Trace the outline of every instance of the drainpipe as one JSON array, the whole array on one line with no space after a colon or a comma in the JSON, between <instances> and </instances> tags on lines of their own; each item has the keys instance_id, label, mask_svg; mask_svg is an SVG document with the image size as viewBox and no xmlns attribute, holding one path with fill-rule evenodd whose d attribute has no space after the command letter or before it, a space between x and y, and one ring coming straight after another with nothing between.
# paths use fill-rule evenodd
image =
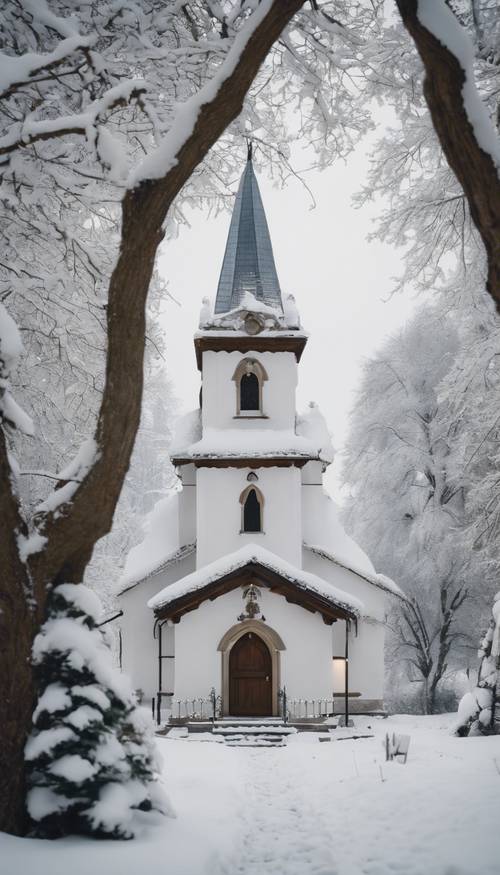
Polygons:
<instances>
[{"instance_id":1,"label":"drainpipe","mask_svg":"<svg viewBox=\"0 0 500 875\"><path fill-rule=\"evenodd\" d=\"M349 640L349 635L350 621L346 619L345 642L345 708L344 706L345 714L345 727L348 728L349 718L349 691L348 687L349 679L348 665L349 659L349 648L348 644Z\"/></svg>"}]
</instances>

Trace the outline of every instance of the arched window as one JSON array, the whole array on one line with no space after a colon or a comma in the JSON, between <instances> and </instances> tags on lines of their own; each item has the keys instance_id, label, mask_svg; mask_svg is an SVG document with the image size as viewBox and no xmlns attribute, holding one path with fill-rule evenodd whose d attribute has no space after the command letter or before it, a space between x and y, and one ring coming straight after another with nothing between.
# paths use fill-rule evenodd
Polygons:
<instances>
[{"instance_id":1,"label":"arched window","mask_svg":"<svg viewBox=\"0 0 500 875\"><path fill-rule=\"evenodd\" d=\"M241 532L263 532L263 511L264 499L261 492L256 486L251 485L244 490L240 497L240 502L242 506L242 515Z\"/></svg>"},{"instance_id":2,"label":"arched window","mask_svg":"<svg viewBox=\"0 0 500 875\"><path fill-rule=\"evenodd\" d=\"M241 378L240 383L240 411L260 411L260 390L258 378L255 373L244 373Z\"/></svg>"},{"instance_id":3,"label":"arched window","mask_svg":"<svg viewBox=\"0 0 500 875\"><path fill-rule=\"evenodd\" d=\"M244 417L247 416L264 416L262 399L263 397L263 382L268 379L266 371L259 362L253 359L243 359L239 364L235 371L233 378L236 384L237 396L237 404L236 415Z\"/></svg>"}]
</instances>

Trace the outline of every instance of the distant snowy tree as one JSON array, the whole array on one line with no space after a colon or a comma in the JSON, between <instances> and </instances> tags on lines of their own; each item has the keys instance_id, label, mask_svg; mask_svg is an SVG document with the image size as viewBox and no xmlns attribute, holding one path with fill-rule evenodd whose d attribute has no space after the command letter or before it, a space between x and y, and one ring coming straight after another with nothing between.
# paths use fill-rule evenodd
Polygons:
<instances>
[{"instance_id":1,"label":"distant snowy tree","mask_svg":"<svg viewBox=\"0 0 500 875\"><path fill-rule=\"evenodd\" d=\"M480 665L477 685L473 691L465 694L459 705L456 731L459 736L500 733L500 591L494 597L490 623L485 635L482 640L479 651Z\"/></svg>"},{"instance_id":2,"label":"distant snowy tree","mask_svg":"<svg viewBox=\"0 0 500 875\"><path fill-rule=\"evenodd\" d=\"M169 450L176 407L171 386L162 367L155 367L146 378L141 420L128 472L116 509L111 532L97 544L85 573L84 582L97 593L108 611L112 611L116 606L115 594L117 583L121 575L127 554L141 539L144 521L156 503L176 487L178 480L169 457ZM113 624L109 632L116 632Z\"/></svg>"},{"instance_id":3,"label":"distant snowy tree","mask_svg":"<svg viewBox=\"0 0 500 875\"><path fill-rule=\"evenodd\" d=\"M455 310L454 319L460 330L460 347L454 362L440 388L440 393L447 410L448 425L454 436L450 457L450 467L461 481L467 498L466 508L469 525L463 538L481 573L488 599L488 609L494 592L498 585L498 573L500 569L500 482L498 474L500 458L500 423L498 407L498 394L500 383L500 321L481 293L480 281L471 288L464 284L464 304ZM449 307L449 300L446 296L442 306Z\"/></svg>"},{"instance_id":4,"label":"distant snowy tree","mask_svg":"<svg viewBox=\"0 0 500 875\"><path fill-rule=\"evenodd\" d=\"M410 597L408 603L398 606L393 617L397 659L392 664L395 670L402 661L407 667L408 678L421 684L424 711L434 710L439 684L450 669L458 667L472 622L471 594L478 582L479 572L471 560L470 548L463 534L467 524L462 483L455 468L450 463L454 438L439 395L439 388L452 366L459 347L459 340L453 321L430 307L421 309L413 320L400 334L389 340L365 366L360 390L353 413L347 444L344 475L350 494L346 501L345 518L347 528L367 551L379 569L395 579ZM465 599L469 599L469 611L463 609Z\"/></svg>"},{"instance_id":5,"label":"distant snowy tree","mask_svg":"<svg viewBox=\"0 0 500 875\"><path fill-rule=\"evenodd\" d=\"M136 705L129 682L112 666L110 653L102 632L95 626L101 614L101 603L90 590L81 585L61 584L49 596L48 617L34 641L34 659L39 692L38 702L33 717L34 729L27 742L28 788L27 804L35 835L52 838L70 833L81 833L114 838L129 838L132 834L130 823L134 809L170 811L158 778L159 764L153 741L153 731L149 714Z\"/></svg>"}]
</instances>

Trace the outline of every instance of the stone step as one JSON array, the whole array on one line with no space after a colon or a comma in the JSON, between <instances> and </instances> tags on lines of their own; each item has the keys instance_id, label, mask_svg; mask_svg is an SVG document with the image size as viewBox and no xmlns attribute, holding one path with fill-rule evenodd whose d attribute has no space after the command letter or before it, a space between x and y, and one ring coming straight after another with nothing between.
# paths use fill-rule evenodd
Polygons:
<instances>
[{"instance_id":1,"label":"stone step","mask_svg":"<svg viewBox=\"0 0 500 875\"><path fill-rule=\"evenodd\" d=\"M275 726L284 726L285 724L281 718L250 718L226 717L217 719L214 724L216 726L246 726L250 727L255 726L266 726L270 727Z\"/></svg>"},{"instance_id":2,"label":"stone step","mask_svg":"<svg viewBox=\"0 0 500 875\"><path fill-rule=\"evenodd\" d=\"M214 730L226 729L251 728L256 726L263 727L269 730L282 727L288 732L291 730L299 732L316 732L327 733L332 729L336 728L337 723L319 723L310 721L306 722L302 721L291 721L285 725L282 721L265 722L261 720L251 722L226 719L225 720L209 721L188 721L182 725L191 733L200 733L211 732Z\"/></svg>"},{"instance_id":3,"label":"stone step","mask_svg":"<svg viewBox=\"0 0 500 875\"><path fill-rule=\"evenodd\" d=\"M227 736L238 735L253 735L282 736L294 734L298 731L293 727L282 725L240 725L221 726L216 724L213 729L213 734Z\"/></svg>"}]
</instances>

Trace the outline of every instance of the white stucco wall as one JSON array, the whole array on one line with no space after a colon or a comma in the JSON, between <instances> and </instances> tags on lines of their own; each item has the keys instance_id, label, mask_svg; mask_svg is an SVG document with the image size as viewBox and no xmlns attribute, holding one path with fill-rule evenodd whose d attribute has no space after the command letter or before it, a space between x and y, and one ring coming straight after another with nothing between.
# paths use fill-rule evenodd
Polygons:
<instances>
[{"instance_id":1,"label":"white stucco wall","mask_svg":"<svg viewBox=\"0 0 500 875\"><path fill-rule=\"evenodd\" d=\"M384 625L378 621L365 619L358 622L357 633L354 624L351 624L349 639L349 689L351 693L360 693L362 699L369 699L382 700L384 683ZM333 625L333 656L345 657L345 623L339 622ZM344 663L334 661L334 692L341 695L345 689L345 680Z\"/></svg>"},{"instance_id":2,"label":"white stucco wall","mask_svg":"<svg viewBox=\"0 0 500 875\"><path fill-rule=\"evenodd\" d=\"M281 686L285 685L290 698L329 698L333 693L331 627L326 625L319 614L314 614L288 602L281 596L262 588L262 596L259 603L267 624L280 635L286 648L281 654ZM205 602L196 610L184 615L175 630L176 665L175 674L175 699L190 699L208 696L213 686L220 695L222 670L221 654L217 649L222 636L236 623L244 605L240 588L214 600Z\"/></svg>"},{"instance_id":3,"label":"white stucco wall","mask_svg":"<svg viewBox=\"0 0 500 875\"><path fill-rule=\"evenodd\" d=\"M332 655L344 655L344 622L327 626L319 614L313 614L262 587L260 605L267 624L281 636L287 649L281 653L281 686L286 685L289 698L328 699L334 692L343 692L342 673L335 679ZM183 616L179 624L172 627L163 626L163 652L175 655L175 660L163 660L163 690L174 692L174 699L205 698L213 686L221 693L221 655L216 648L225 632L234 625L244 606L240 588L212 601L204 602L198 609ZM134 687L142 689L148 699L156 693L158 686L158 643L153 638L153 614L146 604L147 600L165 586L194 570L194 554L120 596L120 606L125 613L121 620L123 669L131 676ZM349 660L350 690L362 694L363 699L382 699L384 674L384 626L370 621L359 621L357 637L353 629L350 637Z\"/></svg>"},{"instance_id":4,"label":"white stucco wall","mask_svg":"<svg viewBox=\"0 0 500 875\"><path fill-rule=\"evenodd\" d=\"M197 468L197 568L239 549L251 540L300 567L301 561L301 534L300 469L293 467L257 468L258 480L255 484L264 496L263 524L265 530L261 533L241 533L241 512L240 495L248 485L247 476L251 469L227 468Z\"/></svg>"},{"instance_id":5,"label":"white stucco wall","mask_svg":"<svg viewBox=\"0 0 500 875\"><path fill-rule=\"evenodd\" d=\"M179 532L179 544L184 545L196 542L196 486L193 484L184 484L178 498L179 512L179 522L178 526Z\"/></svg>"},{"instance_id":6,"label":"white stucco wall","mask_svg":"<svg viewBox=\"0 0 500 875\"><path fill-rule=\"evenodd\" d=\"M383 590L375 586L356 574L304 548L302 558L302 566L305 570L315 574L346 592L360 599L364 606L364 613L372 617L383 621L385 617L388 597Z\"/></svg>"},{"instance_id":7,"label":"white stucco wall","mask_svg":"<svg viewBox=\"0 0 500 875\"><path fill-rule=\"evenodd\" d=\"M232 429L236 427L248 430L257 429L293 429L295 421L295 393L297 382L297 363L293 352L250 352L243 354L239 352L224 352L204 351L202 361L203 389L202 428ZM267 373L269 379L263 383L263 411L268 419L235 419L237 408L236 385L232 378L239 362L249 357L260 362Z\"/></svg>"},{"instance_id":8,"label":"white stucco wall","mask_svg":"<svg viewBox=\"0 0 500 875\"><path fill-rule=\"evenodd\" d=\"M364 698L383 700L384 672L384 645L385 629L384 624L389 596L383 591L349 571L340 567L308 550L303 551L303 568L319 576L358 598L363 602L366 619L359 620L357 637L352 627L349 650L349 686L351 691L360 692ZM333 628L333 655L344 656L344 623L336 623Z\"/></svg>"},{"instance_id":9,"label":"white stucco wall","mask_svg":"<svg viewBox=\"0 0 500 875\"><path fill-rule=\"evenodd\" d=\"M194 553L181 561L173 564L163 572L126 591L118 597L119 607L125 613L120 620L122 639L122 668L131 677L134 688L143 690L147 699L156 694L158 687L158 642L153 639L153 630L154 618L153 613L147 606L147 601L166 586L195 569L195 557ZM174 680L174 660L163 660L163 690L173 690ZM174 646L175 628L163 626L163 652L174 654Z\"/></svg>"}]
</instances>

